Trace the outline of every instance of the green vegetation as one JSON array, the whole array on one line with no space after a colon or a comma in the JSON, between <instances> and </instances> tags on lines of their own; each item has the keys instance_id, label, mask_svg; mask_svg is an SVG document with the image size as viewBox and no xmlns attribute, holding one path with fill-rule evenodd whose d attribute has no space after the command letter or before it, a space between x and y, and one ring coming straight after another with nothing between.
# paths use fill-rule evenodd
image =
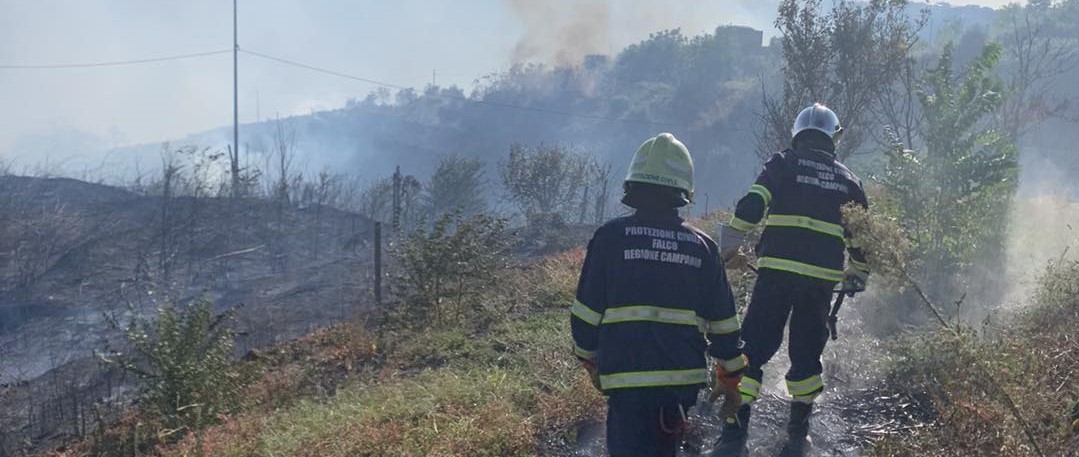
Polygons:
<instances>
[{"instance_id":1,"label":"green vegetation","mask_svg":"<svg viewBox=\"0 0 1079 457\"><path fill-rule=\"evenodd\" d=\"M572 298L584 250L574 249L507 271L497 287L481 289L473 298L499 308L500 312L470 308L461 311L470 319L490 312L487 317L469 324L467 318L450 325L389 321L378 335L361 323L344 324L321 330L293 342L250 354L237 368L220 371L232 373L239 369L247 380L232 410L215 409L217 425L171 434L145 410L54 456L95 455L332 456L425 455L526 456L572 445L578 425L602 416L603 400L578 367L570 351L566 305ZM201 306L184 322L201 323L209 316ZM166 314L164 328L177 328ZM208 328L180 324L178 328Z\"/></svg>"},{"instance_id":2,"label":"green vegetation","mask_svg":"<svg viewBox=\"0 0 1079 457\"><path fill-rule=\"evenodd\" d=\"M258 417L240 417L238 421L254 421L258 429L240 437L223 427L219 441L208 437L208 455L234 456L285 455L305 456L448 455L482 455L489 456L536 455L543 440L571 438L577 423L600 414L597 392L579 376L579 370L565 351L566 320L563 312L546 312L523 322L499 324L483 337L476 335L449 335L450 330L412 337L409 346L392 355L394 366L417 368L417 373L351 382L328 401L305 400L276 412L263 421ZM418 349L445 357L436 368L420 368L433 361L416 353ZM471 350L461 350L461 343L469 346Z\"/></svg>"},{"instance_id":3,"label":"green vegetation","mask_svg":"<svg viewBox=\"0 0 1079 457\"><path fill-rule=\"evenodd\" d=\"M170 433L198 430L216 421L219 415L228 412L237 404L240 376L232 360L234 336L231 311L220 315L214 315L210 301L199 300L185 306L173 305L163 307L153 321L146 318L135 318L122 329L131 347L131 354L119 353L103 356L106 363L118 365L138 378L143 389L142 398L144 408Z\"/></svg>"},{"instance_id":4,"label":"green vegetation","mask_svg":"<svg viewBox=\"0 0 1079 457\"><path fill-rule=\"evenodd\" d=\"M552 146L525 147L516 144L511 147L508 156L499 166L500 177L508 198L516 207L520 214L530 221L540 218L551 218L562 221L577 220L577 214L581 213L581 222L585 221L583 215L592 205L587 191L591 187L605 188L609 183L597 183L600 167L593 156L566 147Z\"/></svg>"},{"instance_id":5,"label":"green vegetation","mask_svg":"<svg viewBox=\"0 0 1079 457\"><path fill-rule=\"evenodd\" d=\"M404 306L398 309L384 311L391 320L383 323L395 326L403 325L412 328L426 328L433 324L444 325L451 321L458 323L467 318L483 318L494 312L479 296L497 284L508 262L507 251L510 243L505 235L506 221L483 214L464 219L456 212L442 215L429 230L421 227L408 235L394 250L399 263L398 279L395 284Z\"/></svg>"},{"instance_id":6,"label":"green vegetation","mask_svg":"<svg viewBox=\"0 0 1079 457\"><path fill-rule=\"evenodd\" d=\"M187 308L165 311L156 325L141 321L130 326L131 338L154 362L123 365L145 375L148 401L123 420L53 455L258 456L470 455L489 456L538 455L549 449L572 446L578 425L602 417L603 400L582 373L570 351L566 305L572 298L584 250L576 249L504 271L496 287L478 288L469 297L488 306L461 308L461 318L448 323L389 320L376 330L360 322L337 325L270 349L249 353L241 363L231 363L226 350L232 338L203 302ZM200 418L178 430L169 425L173 419ZM186 405L198 403L206 413L190 417ZM191 399L178 402L163 401L172 394ZM198 354L184 348L214 348ZM181 386L158 381L164 379L186 382ZM177 348L180 341L193 344Z\"/></svg>"},{"instance_id":7,"label":"green vegetation","mask_svg":"<svg viewBox=\"0 0 1079 457\"><path fill-rule=\"evenodd\" d=\"M486 197L488 193L485 188L489 185L485 182L482 162L474 157L466 157L451 155L443 158L433 173L426 188L431 213L437 216L456 211L466 216L472 216L483 212L487 205Z\"/></svg>"},{"instance_id":8,"label":"green vegetation","mask_svg":"<svg viewBox=\"0 0 1079 457\"><path fill-rule=\"evenodd\" d=\"M1073 416L1079 407L1079 387L1072 378L1079 365L1079 341L1074 340L1074 330L1079 324L1079 262L1050 262L1030 303L1016 312L1002 313L976 327L948 315L940 303L933 302L912 272L911 240L896 219L885 214L871 214L853 206L845 208L845 217L858 242L865 248L878 278L875 285L889 291L911 292L887 297L883 311L895 311L898 301L918 302L936 318L936 328L919 327L886 340L892 351L883 385L886 390L917 400L916 410L931 417L931 426L915 428L915 433L892 436L870 448L872 456L932 455L1065 455L1065 450L1074 448ZM960 298L955 307L967 306Z\"/></svg>"},{"instance_id":9,"label":"green vegetation","mask_svg":"<svg viewBox=\"0 0 1079 457\"><path fill-rule=\"evenodd\" d=\"M893 134L893 147L887 151L888 161L885 173L880 180L887 191L885 198L894 199L900 223L913 243L913 256L925 266L924 275L930 278L947 278L949 273L969 267L978 254L990 261L1000 261L1004 249L1007 215L1017 187L1018 169L1018 149L1008 137L992 128L989 121L1005 102L1003 83L992 72L1000 60L1002 47L991 43L959 76L954 71L951 48L947 48L935 68L926 73L924 84L928 87L917 94L925 116L925 152L919 153L906 149L900 139ZM932 281L931 290L942 291L940 281Z\"/></svg>"},{"instance_id":10,"label":"green vegetation","mask_svg":"<svg viewBox=\"0 0 1079 457\"><path fill-rule=\"evenodd\" d=\"M782 78L775 85L774 94L765 94L762 132L758 137L758 152L764 158L790 145L790 122L803 108L817 102L825 102L839 113L846 131L836 154L843 160L861 149L873 135L873 128L887 121L882 109L878 108L884 95L891 91L911 53L919 33L926 23L926 18L913 19L908 16L909 2L905 0L874 0L866 2L840 1L831 3L830 10L823 0L782 0L779 5L775 26L781 34L778 39L783 55Z\"/></svg>"}]
</instances>

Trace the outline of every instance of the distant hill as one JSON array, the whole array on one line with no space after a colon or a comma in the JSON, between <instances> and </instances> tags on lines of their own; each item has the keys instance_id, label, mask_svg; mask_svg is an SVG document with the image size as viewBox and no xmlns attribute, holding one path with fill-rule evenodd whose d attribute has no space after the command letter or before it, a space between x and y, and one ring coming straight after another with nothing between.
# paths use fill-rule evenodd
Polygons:
<instances>
[{"instance_id":1,"label":"distant hill","mask_svg":"<svg viewBox=\"0 0 1079 457\"><path fill-rule=\"evenodd\" d=\"M718 204L729 204L744 191L760 163L755 151L762 83L775 84L770 78L782 64L779 49L763 44L763 31L737 26L719 26L711 33L695 36L663 30L611 55L591 55L572 68L521 66L482 78L477 88L468 94L460 88L432 86L397 91L381 90L358 96L338 109L288 117L279 121L296 134L297 165L312 174L324 169L356 176L367 182L390 175L398 164L405 173L423 178L429 175L439 158L452 153L480 157L486 162L494 193L499 192L495 168L513 143L571 145L596 155L622 171L639 142L659 132L670 131L683 140L694 155L701 178L699 194ZM945 3L914 3L909 7L912 17L927 8L931 19L921 34L924 44L961 39L968 30L991 27L999 14L993 9L973 6L952 6ZM262 154L272 150L277 120L240 125L242 150L249 155L250 166L264 167ZM231 127L223 127L171 141L172 146L187 144L223 148L231 142ZM141 157L143 166L156 163L161 144L152 144L114 151L115 161Z\"/></svg>"},{"instance_id":2,"label":"distant hill","mask_svg":"<svg viewBox=\"0 0 1079 457\"><path fill-rule=\"evenodd\" d=\"M513 143L570 145L599 157L621 173L639 142L661 131L673 132L688 145L695 158L700 179L697 194L714 207L730 205L745 190L761 163L756 151L762 85L776 86L773 76L782 65L779 48L761 44L767 32L736 26L721 26L706 34L691 37L676 31L660 31L613 54L588 56L574 67L519 66L482 78L474 91L435 86L395 91L384 89L358 96L337 109L240 125L245 166L266 170L265 153L272 151L278 126L296 133L296 168L310 175L325 170L355 177L365 184L389 176L399 164L404 172L425 179L443 155L455 154L480 157L487 165L491 202L497 202L501 191L496 168ZM927 8L930 21L922 31L921 43L931 55L945 42L955 42L957 63L976 54L987 39L994 39L1000 12L989 8L938 3L912 3L908 9L912 17ZM107 180L119 176L132 177L131 165L138 158L142 173L157 170L161 143L117 149L110 153ZM1068 128L1046 128L1051 135L1035 135L1039 148L1024 150L1037 157L1057 156L1075 141ZM230 125L170 141L171 146L191 145L223 149L232 141ZM855 171L867 176L875 170L856 162ZM1076 92L1070 83L1060 85L1061 96ZM1037 179L1024 177L1024 184Z\"/></svg>"}]
</instances>

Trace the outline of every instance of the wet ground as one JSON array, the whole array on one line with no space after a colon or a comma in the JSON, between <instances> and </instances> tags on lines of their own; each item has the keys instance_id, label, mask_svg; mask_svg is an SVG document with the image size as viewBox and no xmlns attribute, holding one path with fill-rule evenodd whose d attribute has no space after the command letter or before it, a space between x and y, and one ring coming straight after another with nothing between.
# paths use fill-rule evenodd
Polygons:
<instances>
[{"instance_id":1,"label":"wet ground","mask_svg":"<svg viewBox=\"0 0 1079 457\"><path fill-rule=\"evenodd\" d=\"M857 457L871 442L890 434L904 433L925 423L914 401L888 392L883 381L887 360L879 339L869 334L862 324L862 315L873 311L860 309L859 305L870 307L874 304L871 297L848 300L840 315L839 340L830 342L824 353L826 391L817 399L815 411L811 418L811 447L803 455L807 457ZM766 367L761 399L754 404L746 457L768 457L779 456L786 439L785 427L788 415L788 397L783 377L789 366L786 343ZM721 419L715 415L702 415L699 408L694 408L690 415L694 430L688 434L687 444L679 455L684 457L711 456L722 426ZM581 429L575 456L607 456L604 446L604 428L602 424L592 424Z\"/></svg>"}]
</instances>

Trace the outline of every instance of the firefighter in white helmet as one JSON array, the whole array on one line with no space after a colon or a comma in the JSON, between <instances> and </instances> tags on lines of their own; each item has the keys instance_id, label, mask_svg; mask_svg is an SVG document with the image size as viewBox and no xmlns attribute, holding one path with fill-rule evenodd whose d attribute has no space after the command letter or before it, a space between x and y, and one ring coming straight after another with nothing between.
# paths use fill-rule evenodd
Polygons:
<instances>
[{"instance_id":1,"label":"firefighter in white helmet","mask_svg":"<svg viewBox=\"0 0 1079 457\"><path fill-rule=\"evenodd\" d=\"M824 105L816 104L801 111L792 128L792 147L771 157L746 195L739 201L733 218L721 228L721 246L725 261L736 257L746 233L761 222L766 226L756 250L759 273L743 323L743 349L750 362L740 385L743 403L736 420L729 420L724 429L719 455L737 455L744 447L752 402L758 398L763 380L762 368L778 350L789 318L789 353L791 365L786 375L787 389L792 397L787 449L796 456L807 440L813 401L823 390L821 355L828 337L827 318L834 287L841 282L846 290L862 290L869 275L869 269L862 251L852 244L850 232L844 228L841 207L852 202L866 208L868 204L861 181L835 157L836 143L843 131L837 115ZM844 250L849 253L849 261L845 261Z\"/></svg>"}]
</instances>

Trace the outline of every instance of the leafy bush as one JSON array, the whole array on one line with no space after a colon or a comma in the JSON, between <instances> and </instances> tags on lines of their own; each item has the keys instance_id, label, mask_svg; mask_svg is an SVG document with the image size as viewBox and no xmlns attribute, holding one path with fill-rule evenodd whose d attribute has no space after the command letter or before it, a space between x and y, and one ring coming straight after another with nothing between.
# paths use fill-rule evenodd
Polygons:
<instances>
[{"instance_id":1,"label":"leafy bush","mask_svg":"<svg viewBox=\"0 0 1079 457\"><path fill-rule=\"evenodd\" d=\"M136 376L143 385L142 402L171 433L197 430L217 421L220 415L228 412L237 404L237 393L242 383L232 359L234 336L231 311L216 316L212 310L212 303L206 300L199 300L187 306L170 305L161 309L155 321L144 318L136 318L122 328L131 347L131 353L121 353L105 358L106 362L118 365Z\"/></svg>"},{"instance_id":2,"label":"leafy bush","mask_svg":"<svg viewBox=\"0 0 1079 457\"><path fill-rule=\"evenodd\" d=\"M496 284L508 261L509 238L505 235L506 221L482 214L464 219L458 212L442 215L430 230L421 228L407 236L394 252L399 263L400 273L396 285L406 307L389 322L409 326L428 326L434 323L444 324L450 318L481 317L497 310L488 310L483 301L474 298Z\"/></svg>"},{"instance_id":3,"label":"leafy bush","mask_svg":"<svg viewBox=\"0 0 1079 457\"><path fill-rule=\"evenodd\" d=\"M602 188L608 183L602 182L603 169L593 157L566 147L542 145L538 147L530 148L514 143L507 158L500 165L499 170L502 183L507 191L507 197L530 222L535 216L553 217L565 221L576 220L591 204L587 189L591 186Z\"/></svg>"},{"instance_id":4,"label":"leafy bush","mask_svg":"<svg viewBox=\"0 0 1079 457\"><path fill-rule=\"evenodd\" d=\"M881 181L897 204L899 221L912 241L913 255L924 262L930 291L944 292L954 272L968 266L980 254L997 260L1003 255L1007 216L1017 184L1018 168L1018 149L1010 138L986 125L1005 100L1003 84L992 72L1001 58L1002 48L992 43L958 75L954 71L951 49L946 48L936 67L926 73L925 88L917 94L925 117L925 151L920 153L905 148L903 142L893 135L893 146L887 150L888 163Z\"/></svg>"}]
</instances>

